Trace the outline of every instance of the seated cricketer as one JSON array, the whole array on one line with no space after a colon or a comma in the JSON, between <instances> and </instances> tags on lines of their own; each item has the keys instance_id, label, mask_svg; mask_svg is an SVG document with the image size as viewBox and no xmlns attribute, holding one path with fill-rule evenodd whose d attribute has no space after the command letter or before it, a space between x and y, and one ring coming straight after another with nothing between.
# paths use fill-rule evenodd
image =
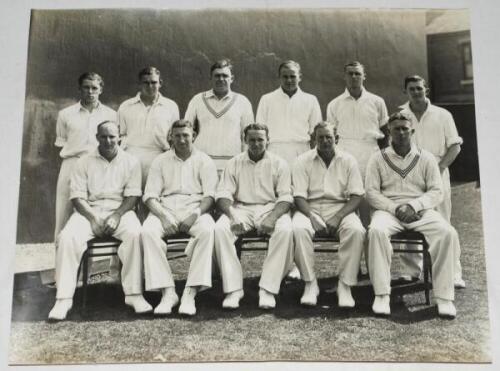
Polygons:
<instances>
[{"instance_id":1,"label":"seated cricketer","mask_svg":"<svg viewBox=\"0 0 500 371\"><path fill-rule=\"evenodd\" d=\"M293 239L291 219L289 213L292 202L290 169L284 160L266 150L269 140L267 125L251 124L244 128L244 137L248 150L232 158L226 165L217 192L217 206L223 214L216 223L215 232L215 256L222 276L223 290L226 296L222 304L223 308L238 308L240 300L243 296L243 278L241 265L237 256L234 243L239 235L255 229L259 234L270 234L268 250L263 266L259 287L259 307L265 309L274 308L276 304L274 295L278 294L281 282L290 268L293 260Z\"/></svg>"},{"instance_id":2,"label":"seated cricketer","mask_svg":"<svg viewBox=\"0 0 500 371\"><path fill-rule=\"evenodd\" d=\"M339 236L340 243L338 253L339 257L338 302L339 307L354 307L355 303L351 293L351 286L356 285L361 255L363 250L366 232L355 212L359 205L364 194L363 183L356 159L351 155L336 148L338 137L335 126L327 122L320 122L315 126L313 134L317 147L299 156L294 165L292 173L293 193L297 211L293 217L293 228L295 248L294 253L295 261L305 282L305 289L300 302L305 305L316 306L319 289L314 270L314 251L312 238L315 234Z\"/></svg>"},{"instance_id":3,"label":"seated cricketer","mask_svg":"<svg viewBox=\"0 0 500 371\"><path fill-rule=\"evenodd\" d=\"M211 287L212 261L214 238L214 221L209 213L213 206L218 177L215 164L210 157L192 146L196 136L191 121L179 120L172 123L171 134L172 149L156 157L150 168L143 200L151 212L144 222L141 237L143 246L146 290L162 289L162 300L153 312L158 315L165 315L171 313L172 309L179 302L171 271L166 255L167 245L161 238L181 232L190 234L192 238L185 249L191 260L187 279L178 313L192 316L196 313L195 296L199 290Z\"/></svg>"},{"instance_id":4,"label":"seated cricketer","mask_svg":"<svg viewBox=\"0 0 500 371\"><path fill-rule=\"evenodd\" d=\"M111 121L104 121L98 125L96 137L99 143L97 149L77 161L70 182L70 198L76 211L72 215L60 234L56 258L56 283L57 287L56 302L49 314L49 320L63 320L72 306L72 300L75 290L79 263L86 248L87 241L96 236L113 236L122 241L118 249L118 256L122 263L121 275L126 304L133 307L136 313L147 313L153 308L146 302L142 294L142 260L140 242L141 225L133 209L141 194L141 172L140 163L133 156L126 153L118 146L119 132L117 124Z\"/></svg>"},{"instance_id":5,"label":"seated cricketer","mask_svg":"<svg viewBox=\"0 0 500 371\"><path fill-rule=\"evenodd\" d=\"M412 142L414 130L411 118L407 114L399 112L392 115L389 119L388 126L391 139L391 146L372 155L368 164L365 182L367 198L374 211L368 233L369 247L368 261L370 278L375 292L375 298L372 308L375 314L390 315L390 293L392 248L389 236L406 229L421 232L428 241L432 264L433 291L440 316L454 318L457 313L454 304L454 255L459 243L457 232L434 208L442 202L442 181L437 161L431 153L416 147Z\"/></svg>"}]
</instances>

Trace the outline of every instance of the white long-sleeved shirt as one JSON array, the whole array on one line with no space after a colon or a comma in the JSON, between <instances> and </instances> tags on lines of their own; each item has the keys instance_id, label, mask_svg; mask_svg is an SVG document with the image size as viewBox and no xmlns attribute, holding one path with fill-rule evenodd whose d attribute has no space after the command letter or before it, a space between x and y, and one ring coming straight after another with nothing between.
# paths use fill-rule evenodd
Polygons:
<instances>
[{"instance_id":1,"label":"white long-sleeved shirt","mask_svg":"<svg viewBox=\"0 0 500 371\"><path fill-rule=\"evenodd\" d=\"M336 148L334 157L327 168L326 165L319 155L315 148L299 156L294 165L292 173L293 197L301 197L309 201L320 200L329 200L340 203L346 203L351 195L356 195L363 196L364 192L363 183L356 159L351 155Z\"/></svg>"},{"instance_id":2,"label":"white long-sleeved shirt","mask_svg":"<svg viewBox=\"0 0 500 371\"><path fill-rule=\"evenodd\" d=\"M262 96L258 105L256 117L257 122L268 126L270 139L270 143L306 142L310 142L310 135L313 131L315 125L322 120L321 110L318 100L314 95L304 92L299 88L293 96L289 97L280 87L274 91L266 94Z\"/></svg>"},{"instance_id":3,"label":"white long-sleeved shirt","mask_svg":"<svg viewBox=\"0 0 500 371\"><path fill-rule=\"evenodd\" d=\"M171 149L155 158L152 163L150 168L143 198L144 202L152 198L156 199L166 208L175 212L181 211L188 214L200 205L202 199L206 197L211 197L215 199L215 195L218 178L216 167L212 159L204 153L194 148L190 157L185 160L180 159L175 153L175 150Z\"/></svg>"},{"instance_id":4,"label":"white long-sleeved shirt","mask_svg":"<svg viewBox=\"0 0 500 371\"><path fill-rule=\"evenodd\" d=\"M411 205L416 212L427 209L431 209L435 207L441 202L443 197L441 176L436 159L431 153L413 146L408 154L403 158L394 151L393 147L389 146L371 156L367 168L365 182L367 200L373 208L387 211L394 215L396 209L399 205L407 203Z\"/></svg>"},{"instance_id":5,"label":"white long-sleeved shirt","mask_svg":"<svg viewBox=\"0 0 500 371\"><path fill-rule=\"evenodd\" d=\"M141 169L140 164L136 158L119 148L116 156L110 162L101 156L97 148L85 156L81 157L76 163L70 182L70 199L80 198L88 201L91 206L95 207L99 207L105 210L114 210L118 208L123 201L124 197L135 196L141 196Z\"/></svg>"},{"instance_id":6,"label":"white long-sleeved shirt","mask_svg":"<svg viewBox=\"0 0 500 371\"><path fill-rule=\"evenodd\" d=\"M291 191L291 175L287 164L284 160L270 152L266 151L262 159L257 162L252 161L249 157L247 150L229 160L225 168L218 186L216 197L217 199L224 198L236 202L255 205L263 205L280 202L282 201L292 203L293 199Z\"/></svg>"},{"instance_id":7,"label":"white long-sleeved shirt","mask_svg":"<svg viewBox=\"0 0 500 371\"><path fill-rule=\"evenodd\" d=\"M431 104L430 100L426 99L428 105L426 110L421 117L419 121L411 110L408 102L399 107L409 115L412 120L415 133L413 136L414 142L417 146L430 152L439 160L443 157L451 146L455 144L463 144L463 139L459 136L452 114L443 108Z\"/></svg>"},{"instance_id":8,"label":"white long-sleeved shirt","mask_svg":"<svg viewBox=\"0 0 500 371\"><path fill-rule=\"evenodd\" d=\"M386 106L383 98L369 92L363 88L361 96L357 99L351 96L347 88L344 93L333 99L327 106L327 121L337 125L337 133L341 139L350 139L377 142L375 141L384 137L380 129L383 126L387 123L388 115Z\"/></svg>"},{"instance_id":9,"label":"white long-sleeved shirt","mask_svg":"<svg viewBox=\"0 0 500 371\"><path fill-rule=\"evenodd\" d=\"M140 92L136 96L125 101L121 104L117 112L118 122L122 139L122 147L126 149L129 146L156 149L164 151L170 148L167 139L168 132L173 122L179 119L179 110L177 104L172 100L165 97L160 94L156 102L150 106L146 106L140 98Z\"/></svg>"},{"instance_id":10,"label":"white long-sleeved shirt","mask_svg":"<svg viewBox=\"0 0 500 371\"><path fill-rule=\"evenodd\" d=\"M97 128L98 124L105 121L116 121L116 112L100 102L91 112L84 107L79 102L63 109L59 112L56 125L56 137L55 146L61 147L60 156L64 158L79 156L90 152L97 147L98 143L96 138Z\"/></svg>"}]
</instances>

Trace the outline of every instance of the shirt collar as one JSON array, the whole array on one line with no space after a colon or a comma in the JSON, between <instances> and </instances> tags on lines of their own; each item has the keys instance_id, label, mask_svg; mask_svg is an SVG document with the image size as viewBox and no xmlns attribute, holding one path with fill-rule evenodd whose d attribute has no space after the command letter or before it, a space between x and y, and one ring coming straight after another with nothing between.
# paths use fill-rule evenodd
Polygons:
<instances>
[{"instance_id":1,"label":"shirt collar","mask_svg":"<svg viewBox=\"0 0 500 371\"><path fill-rule=\"evenodd\" d=\"M347 88L346 86L344 93L342 95L343 98L354 99ZM363 86L361 89L361 94L358 100L362 98L366 95L367 92L365 88Z\"/></svg>"},{"instance_id":2,"label":"shirt collar","mask_svg":"<svg viewBox=\"0 0 500 371\"><path fill-rule=\"evenodd\" d=\"M338 149L338 147L336 147L335 150L334 155L331 161L332 162L342 158L343 156L343 152ZM313 156L313 160L322 161L320 162L324 163L323 159L320 156L317 150L317 148L313 149L314 154Z\"/></svg>"},{"instance_id":3,"label":"shirt collar","mask_svg":"<svg viewBox=\"0 0 500 371\"><path fill-rule=\"evenodd\" d=\"M281 86L275 91L279 92L280 95L285 97L291 99L297 96L299 96L303 94L303 92L300 87L300 86L298 87L296 92L290 97L284 92Z\"/></svg>"},{"instance_id":4,"label":"shirt collar","mask_svg":"<svg viewBox=\"0 0 500 371\"><path fill-rule=\"evenodd\" d=\"M89 112L89 110L83 106L81 101L79 101L79 108L80 112L81 110ZM96 110L100 109L101 105L100 101L98 101L96 107L93 109Z\"/></svg>"},{"instance_id":5,"label":"shirt collar","mask_svg":"<svg viewBox=\"0 0 500 371\"><path fill-rule=\"evenodd\" d=\"M244 158L245 162L249 162L253 164L255 164L262 161L262 160L270 158L269 157L268 150L266 150L262 158L262 159L257 162L253 161L249 156L248 150L247 149L244 153Z\"/></svg>"},{"instance_id":6,"label":"shirt collar","mask_svg":"<svg viewBox=\"0 0 500 371\"><path fill-rule=\"evenodd\" d=\"M228 92L223 98L220 99L216 96L213 90L213 89L210 90L205 92L204 95L207 98L213 98L217 100L223 100L230 99L233 97L234 93L230 88Z\"/></svg>"},{"instance_id":7,"label":"shirt collar","mask_svg":"<svg viewBox=\"0 0 500 371\"><path fill-rule=\"evenodd\" d=\"M413 157L419 153L418 149L414 143L412 143L411 146L410 152L404 158L400 156L400 155L396 153L391 143L386 149L386 153L391 155L392 156L405 159L409 157Z\"/></svg>"},{"instance_id":8,"label":"shirt collar","mask_svg":"<svg viewBox=\"0 0 500 371\"><path fill-rule=\"evenodd\" d=\"M123 156L123 152L124 152L122 148L118 146L118 148L117 155L112 159L114 160L109 161L102 156L99 152L98 147L95 148L91 154L95 157L102 159L107 162L112 162L118 159L122 156Z\"/></svg>"},{"instance_id":9,"label":"shirt collar","mask_svg":"<svg viewBox=\"0 0 500 371\"><path fill-rule=\"evenodd\" d=\"M430 99L426 97L425 100L427 104L427 108L425 112L424 110L424 113L429 111L429 112L434 110L435 108L435 106L431 103ZM408 111L413 112L410 107L410 103L408 100L407 102L400 106L398 107L400 108Z\"/></svg>"},{"instance_id":10,"label":"shirt collar","mask_svg":"<svg viewBox=\"0 0 500 371\"><path fill-rule=\"evenodd\" d=\"M154 105L158 104L161 105L166 103L166 99L160 92L159 95L157 99L153 104ZM133 103L139 103L144 104L141 99L140 96L140 92L138 92L136 96L134 98Z\"/></svg>"},{"instance_id":11,"label":"shirt collar","mask_svg":"<svg viewBox=\"0 0 500 371\"><path fill-rule=\"evenodd\" d=\"M178 161L183 162L187 161L195 156L198 152L198 151L194 146L190 156L190 157L185 160L184 160L177 156L177 155L174 148L172 147L169 151L169 156L175 160Z\"/></svg>"}]
</instances>

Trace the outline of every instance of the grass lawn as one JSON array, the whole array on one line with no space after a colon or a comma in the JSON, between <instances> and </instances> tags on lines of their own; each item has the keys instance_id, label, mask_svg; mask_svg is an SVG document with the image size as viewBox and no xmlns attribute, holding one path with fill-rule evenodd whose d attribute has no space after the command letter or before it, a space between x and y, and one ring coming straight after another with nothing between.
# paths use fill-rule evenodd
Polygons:
<instances>
[{"instance_id":1,"label":"grass lawn","mask_svg":"<svg viewBox=\"0 0 500 371\"><path fill-rule=\"evenodd\" d=\"M405 295L402 300L394 299L391 304L392 314L391 318L377 318L372 315L371 306L374 295L366 278L353 291L357 306L352 310L342 310L337 307L336 286L336 266L337 258L335 254L316 254L321 291L318 308L303 308L298 304L303 288L303 282L285 281L277 301L277 308L271 312L258 310L258 278L264 255L261 251L244 253L242 263L245 274L245 296L238 311L222 311L221 304L223 297L220 281L216 280L212 289L197 295L197 315L193 318L184 318L176 314L163 318L136 315L124 305L120 287L101 284L104 274L95 278L96 284L89 289L89 313L85 316L80 315L78 297L67 321L53 324L45 321L54 301L55 289L49 287L33 288L14 292L9 360L11 364L155 362L270 360L314 361L478 362L491 362L489 343L489 327L480 192L471 185L453 188L454 217L452 222L459 232L462 250L462 262L467 288L456 292L457 319L451 321L438 319L436 306L426 306L423 292ZM178 295L182 292L187 267L184 258L171 263L176 274ZM152 304L159 302L159 292L145 295ZM395 258L393 270L397 270L398 262Z\"/></svg>"}]
</instances>

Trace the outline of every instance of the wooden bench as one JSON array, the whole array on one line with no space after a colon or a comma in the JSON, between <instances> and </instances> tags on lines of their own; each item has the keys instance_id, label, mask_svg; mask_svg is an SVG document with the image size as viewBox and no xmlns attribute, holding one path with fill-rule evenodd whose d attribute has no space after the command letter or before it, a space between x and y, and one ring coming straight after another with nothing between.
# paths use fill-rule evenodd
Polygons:
<instances>
[{"instance_id":1,"label":"wooden bench","mask_svg":"<svg viewBox=\"0 0 500 371\"><path fill-rule=\"evenodd\" d=\"M394 253L423 254L423 282L414 282L399 286L396 291L401 295L407 293L411 293L423 290L425 293L426 304L430 306L430 291L432 287L431 272L431 259L427 242L421 233L407 230L391 236L391 244L404 244L414 246L414 248L393 248ZM243 235L239 236L235 243L237 255L240 260L243 251L266 251L267 247L251 245L257 243L268 243L270 235L258 235L254 230ZM331 243L336 245L340 242L337 236L314 236L313 240L313 244L324 243ZM338 248L326 248L316 247L313 251L324 253L338 253ZM417 248L421 245L421 249Z\"/></svg>"}]
</instances>

